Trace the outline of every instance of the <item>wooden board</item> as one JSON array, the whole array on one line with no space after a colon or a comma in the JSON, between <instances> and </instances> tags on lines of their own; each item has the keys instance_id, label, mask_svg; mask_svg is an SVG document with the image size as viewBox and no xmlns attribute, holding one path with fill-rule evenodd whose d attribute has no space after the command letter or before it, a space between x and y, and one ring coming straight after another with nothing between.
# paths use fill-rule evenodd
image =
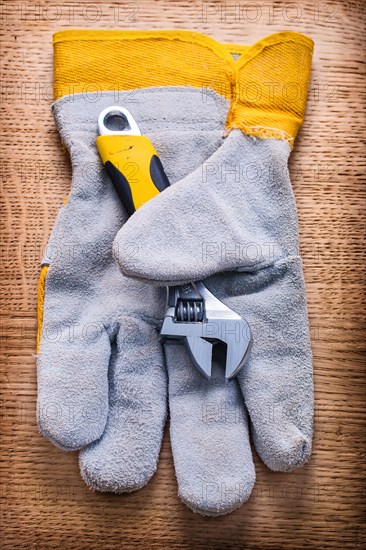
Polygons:
<instances>
[{"instance_id":1,"label":"wooden board","mask_svg":"<svg viewBox=\"0 0 366 550\"><path fill-rule=\"evenodd\" d=\"M365 403L362 345L364 218L363 124L364 90L364 5L362 1L314 2L300 0L295 3L267 2L248 3L152 0L131 2L15 2L8 0L2 3L2 123L1 127L2 179L1 251L2 311L1 333L2 355L2 451L1 458L2 548L68 549L161 548L194 549L363 548L366 539L362 513L364 497L364 429L362 413ZM314 452L308 465L293 474L272 474L256 456L257 484L248 503L230 515L212 520L190 512L178 501L168 434L165 435L158 472L146 489L123 497L90 492L79 477L76 453L62 452L38 434L35 419L36 381L34 357L36 318L36 288L40 259L59 207L70 187L70 165L61 150L50 110L52 99L52 33L62 28L185 28L204 32L219 40L238 43L252 43L268 34L288 28L311 35L316 45L306 120L291 159L290 170L298 206L314 356L316 399Z\"/></svg>"}]
</instances>

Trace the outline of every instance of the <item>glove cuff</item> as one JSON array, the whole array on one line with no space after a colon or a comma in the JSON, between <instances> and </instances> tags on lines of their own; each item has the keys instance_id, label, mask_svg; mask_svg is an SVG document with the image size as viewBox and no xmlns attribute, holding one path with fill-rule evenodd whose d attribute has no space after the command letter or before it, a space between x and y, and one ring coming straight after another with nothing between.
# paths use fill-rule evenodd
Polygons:
<instances>
[{"instance_id":1,"label":"glove cuff","mask_svg":"<svg viewBox=\"0 0 366 550\"><path fill-rule=\"evenodd\" d=\"M67 30L54 34L55 70L55 98L76 93L88 94L92 92L131 90L159 86L188 86L201 89L203 102L207 88L229 100L230 106L226 121L226 129L238 128L251 136L287 140L291 147L303 120L310 74L313 43L309 37L293 32L280 32L262 39L252 46L242 46L222 44L207 36L189 31L109 31Z\"/></svg>"}]
</instances>

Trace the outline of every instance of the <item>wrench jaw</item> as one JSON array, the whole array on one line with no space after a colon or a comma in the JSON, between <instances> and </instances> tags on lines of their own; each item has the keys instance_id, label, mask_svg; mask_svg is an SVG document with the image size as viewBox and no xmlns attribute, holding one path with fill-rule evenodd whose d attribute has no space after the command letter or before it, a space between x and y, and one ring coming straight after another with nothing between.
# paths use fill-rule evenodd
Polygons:
<instances>
[{"instance_id":1,"label":"wrench jaw","mask_svg":"<svg viewBox=\"0 0 366 550\"><path fill-rule=\"evenodd\" d=\"M203 323L204 331L203 337L209 341L214 342L223 342L226 346L226 354L225 377L228 380L234 378L245 364L249 357L252 346L252 335L249 325L246 320L239 317L236 313L231 311L226 318L222 318L208 319L204 325Z\"/></svg>"},{"instance_id":2,"label":"wrench jaw","mask_svg":"<svg viewBox=\"0 0 366 550\"><path fill-rule=\"evenodd\" d=\"M194 365L207 379L211 379L213 348L214 344L220 342L226 344L225 379L230 380L235 377L248 360L252 346L252 336L249 324L236 313L215 297L202 282L198 281L179 287L168 287L167 296L167 307L160 335L161 339L176 343L183 342ZM197 300L204 303L198 306L203 314L198 321L196 313L198 310L196 306Z\"/></svg>"},{"instance_id":3,"label":"wrench jaw","mask_svg":"<svg viewBox=\"0 0 366 550\"><path fill-rule=\"evenodd\" d=\"M173 343L184 343L187 351L194 365L207 379L211 379L213 348L214 344L220 342L226 345L225 379L230 380L235 377L248 360L252 346L252 334L248 323L237 314L212 295L205 286L202 292L203 283L200 283L200 295L206 292L205 311L205 319L200 322L184 322L176 320L176 309L175 304L179 293L175 295L175 300L168 301L168 306L160 333L161 340ZM169 295L172 297L172 290Z\"/></svg>"},{"instance_id":4,"label":"wrench jaw","mask_svg":"<svg viewBox=\"0 0 366 550\"><path fill-rule=\"evenodd\" d=\"M201 338L193 337L186 337L184 340L185 347L191 360L197 369L209 380L210 380L212 372L212 362L213 344Z\"/></svg>"},{"instance_id":5,"label":"wrench jaw","mask_svg":"<svg viewBox=\"0 0 366 550\"><path fill-rule=\"evenodd\" d=\"M174 309L168 307L168 311L163 323L160 333L160 337L163 341L167 341L171 343L184 343L188 354L195 367L209 380L211 377L213 344L197 335L198 330L202 330L202 323L192 323L176 322L172 316Z\"/></svg>"},{"instance_id":6,"label":"wrench jaw","mask_svg":"<svg viewBox=\"0 0 366 550\"><path fill-rule=\"evenodd\" d=\"M212 369L212 364L213 346L222 340L211 341L195 337L187 337L183 340L191 360L195 366L207 379L211 379ZM253 342L251 335L249 342L246 340L239 344L230 342L226 342L226 355L225 380L228 381L236 377L239 372L246 363L250 355Z\"/></svg>"},{"instance_id":7,"label":"wrench jaw","mask_svg":"<svg viewBox=\"0 0 366 550\"><path fill-rule=\"evenodd\" d=\"M243 336L240 342L227 342L227 352L226 361L225 378L229 380L235 377L248 360L252 349L253 341L252 334L248 323L242 319L243 327L242 325L241 335L248 335L245 337Z\"/></svg>"}]
</instances>

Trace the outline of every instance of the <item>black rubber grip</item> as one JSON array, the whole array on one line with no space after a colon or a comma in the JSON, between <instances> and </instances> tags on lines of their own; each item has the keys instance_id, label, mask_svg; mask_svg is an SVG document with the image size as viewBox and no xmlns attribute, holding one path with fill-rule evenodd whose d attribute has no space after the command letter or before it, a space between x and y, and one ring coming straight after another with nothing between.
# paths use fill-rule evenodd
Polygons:
<instances>
[{"instance_id":1,"label":"black rubber grip","mask_svg":"<svg viewBox=\"0 0 366 550\"><path fill-rule=\"evenodd\" d=\"M165 173L163 166L158 156L153 155L151 159L150 166L150 175L153 182L157 189L161 192L165 190L170 185L168 178Z\"/></svg>"},{"instance_id":2,"label":"black rubber grip","mask_svg":"<svg viewBox=\"0 0 366 550\"><path fill-rule=\"evenodd\" d=\"M130 187L128 182L124 175L108 160L105 164L106 170L119 197L128 215L131 216L135 211L135 207L133 201Z\"/></svg>"}]
</instances>

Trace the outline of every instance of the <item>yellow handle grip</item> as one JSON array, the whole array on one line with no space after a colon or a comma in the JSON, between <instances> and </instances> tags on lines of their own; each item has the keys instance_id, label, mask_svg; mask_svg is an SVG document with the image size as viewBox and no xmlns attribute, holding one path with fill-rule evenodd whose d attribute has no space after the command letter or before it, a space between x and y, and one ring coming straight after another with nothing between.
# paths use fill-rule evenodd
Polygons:
<instances>
[{"instance_id":1,"label":"yellow handle grip","mask_svg":"<svg viewBox=\"0 0 366 550\"><path fill-rule=\"evenodd\" d=\"M128 214L132 215L134 211L170 185L161 163L153 146L147 137L130 135L101 135L96 140L97 147L103 163L114 186Z\"/></svg>"}]
</instances>

